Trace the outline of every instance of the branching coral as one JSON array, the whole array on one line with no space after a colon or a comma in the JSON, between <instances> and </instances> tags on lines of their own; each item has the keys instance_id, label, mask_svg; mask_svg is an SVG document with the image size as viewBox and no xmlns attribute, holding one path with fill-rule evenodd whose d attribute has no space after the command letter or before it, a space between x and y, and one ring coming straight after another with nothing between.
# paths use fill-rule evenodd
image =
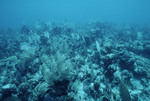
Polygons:
<instances>
[{"instance_id":1,"label":"branching coral","mask_svg":"<svg viewBox=\"0 0 150 101\"><path fill-rule=\"evenodd\" d=\"M53 81L61 80L70 79L73 74L72 75L73 66L70 59L66 59L66 56L62 54L59 53L59 52L55 55L57 56L49 56L45 54L42 55L41 60L43 64L40 66L40 70L43 76L45 81L49 84L53 84L55 82Z\"/></svg>"}]
</instances>

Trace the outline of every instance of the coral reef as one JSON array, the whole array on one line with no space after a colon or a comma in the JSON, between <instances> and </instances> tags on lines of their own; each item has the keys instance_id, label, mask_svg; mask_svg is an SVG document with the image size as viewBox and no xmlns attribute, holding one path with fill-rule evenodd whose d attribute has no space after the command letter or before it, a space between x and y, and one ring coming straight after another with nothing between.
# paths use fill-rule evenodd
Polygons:
<instances>
[{"instance_id":1,"label":"coral reef","mask_svg":"<svg viewBox=\"0 0 150 101\"><path fill-rule=\"evenodd\" d=\"M1 101L70 101L132 101L150 101L150 86L149 88L150 80L150 33L150 28L147 26L137 26L128 25L128 27L110 23L94 21L87 24L79 25L70 24L66 23L61 24L49 23L42 23L34 27L31 27L27 25L23 25L19 30L10 29L4 30L0 30L0 98Z\"/></svg>"}]
</instances>

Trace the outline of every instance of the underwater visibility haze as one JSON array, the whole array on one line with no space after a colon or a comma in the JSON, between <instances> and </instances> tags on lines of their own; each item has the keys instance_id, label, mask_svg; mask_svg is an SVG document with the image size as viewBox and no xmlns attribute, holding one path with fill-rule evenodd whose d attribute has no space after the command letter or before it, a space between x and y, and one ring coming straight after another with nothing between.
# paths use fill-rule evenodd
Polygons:
<instances>
[{"instance_id":1,"label":"underwater visibility haze","mask_svg":"<svg viewBox=\"0 0 150 101\"><path fill-rule=\"evenodd\" d=\"M150 26L150 0L0 0L0 101L150 101Z\"/></svg>"},{"instance_id":2,"label":"underwater visibility haze","mask_svg":"<svg viewBox=\"0 0 150 101\"><path fill-rule=\"evenodd\" d=\"M62 22L64 20L75 23L84 23L89 21L90 20L97 19L99 20L112 22L119 23L150 23L150 12L149 14L150 8L150 1L148 0L143 0L145 1L139 0L89 0L43 0L45 1L39 0L1 0L0 3L0 27L17 27L23 23L33 25L37 20L46 21Z\"/></svg>"}]
</instances>

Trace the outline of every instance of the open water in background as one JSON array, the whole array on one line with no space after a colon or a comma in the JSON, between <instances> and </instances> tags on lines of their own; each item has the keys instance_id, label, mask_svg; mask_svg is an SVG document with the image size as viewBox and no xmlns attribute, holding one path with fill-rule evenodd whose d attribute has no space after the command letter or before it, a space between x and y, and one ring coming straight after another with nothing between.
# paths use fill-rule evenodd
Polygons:
<instances>
[{"instance_id":1,"label":"open water in background","mask_svg":"<svg viewBox=\"0 0 150 101\"><path fill-rule=\"evenodd\" d=\"M90 20L99 20L111 22L116 23L137 23L139 24L150 23L150 0L0 0L0 28L5 28L9 27L14 28L12 27L17 27L23 24L32 25L36 24L34 23L40 20L45 22L50 21L57 22L59 23L65 20L66 21L74 23L84 23L89 21Z\"/></svg>"}]
</instances>

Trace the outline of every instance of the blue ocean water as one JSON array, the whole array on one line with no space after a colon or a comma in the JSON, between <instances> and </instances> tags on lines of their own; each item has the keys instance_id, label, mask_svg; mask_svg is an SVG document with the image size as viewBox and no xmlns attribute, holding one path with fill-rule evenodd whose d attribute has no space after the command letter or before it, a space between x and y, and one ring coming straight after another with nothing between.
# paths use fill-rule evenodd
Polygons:
<instances>
[{"instance_id":1,"label":"blue ocean water","mask_svg":"<svg viewBox=\"0 0 150 101\"><path fill-rule=\"evenodd\" d=\"M65 20L75 23L81 23L86 22L93 19L98 19L104 21L119 23L150 23L150 1L148 0L97 0L43 0L45 1L39 0L0 0L0 28L13 27L19 26L23 23L28 24L33 24L37 21L48 21L61 22Z\"/></svg>"},{"instance_id":2,"label":"blue ocean water","mask_svg":"<svg viewBox=\"0 0 150 101\"><path fill-rule=\"evenodd\" d=\"M0 0L0 101L150 101L150 86L149 88L150 80L150 0L69 0Z\"/></svg>"}]
</instances>

